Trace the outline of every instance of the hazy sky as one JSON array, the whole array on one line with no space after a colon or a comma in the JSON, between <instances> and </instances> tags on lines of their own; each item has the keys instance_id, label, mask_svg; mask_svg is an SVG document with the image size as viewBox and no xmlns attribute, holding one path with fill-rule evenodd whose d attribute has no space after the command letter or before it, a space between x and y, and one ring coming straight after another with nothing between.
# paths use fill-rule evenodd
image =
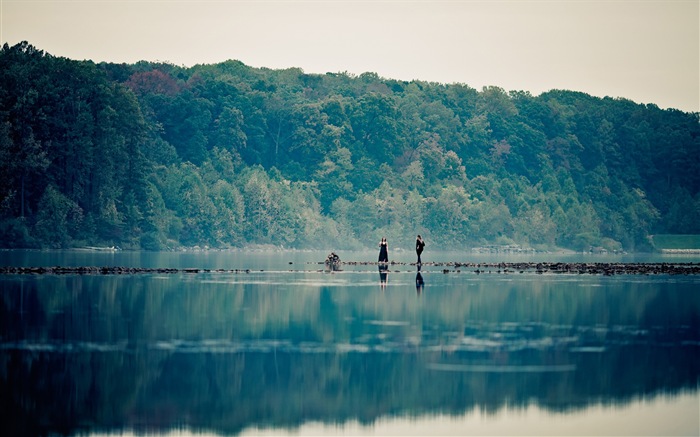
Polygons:
<instances>
[{"instance_id":1,"label":"hazy sky","mask_svg":"<svg viewBox=\"0 0 700 437\"><path fill-rule=\"evenodd\" d=\"M582 91L597 96L625 97L637 102L700 112L700 0L538 1L521 0L499 1L458 0L448 1L380 1L336 0L317 1L173 0L0 0L1 22L0 39L12 45L24 40L51 54L76 59L131 63L141 60L164 61L187 66L236 59L250 66L276 68L301 67L306 73L347 72L357 74L370 71L387 78L464 83L478 89L486 85L496 85L508 90L526 90L536 95L553 88Z\"/></svg>"}]
</instances>

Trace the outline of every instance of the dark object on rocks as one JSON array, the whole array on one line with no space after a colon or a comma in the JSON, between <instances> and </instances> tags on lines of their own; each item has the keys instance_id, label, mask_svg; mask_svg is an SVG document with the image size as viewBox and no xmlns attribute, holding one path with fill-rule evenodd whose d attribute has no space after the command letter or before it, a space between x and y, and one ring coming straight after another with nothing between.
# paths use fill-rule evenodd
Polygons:
<instances>
[{"instance_id":1,"label":"dark object on rocks","mask_svg":"<svg viewBox=\"0 0 700 437\"><path fill-rule=\"evenodd\" d=\"M328 265L335 264L339 264L341 261L340 257L335 253L331 252L327 257L324 264Z\"/></svg>"},{"instance_id":2,"label":"dark object on rocks","mask_svg":"<svg viewBox=\"0 0 700 437\"><path fill-rule=\"evenodd\" d=\"M341 259L336 253L332 252L326 257L325 263L326 267L332 271L340 271Z\"/></svg>"},{"instance_id":3,"label":"dark object on rocks","mask_svg":"<svg viewBox=\"0 0 700 437\"><path fill-rule=\"evenodd\" d=\"M325 264L327 266L337 266L341 263L341 259L340 258L336 253L332 252L326 257Z\"/></svg>"}]
</instances>

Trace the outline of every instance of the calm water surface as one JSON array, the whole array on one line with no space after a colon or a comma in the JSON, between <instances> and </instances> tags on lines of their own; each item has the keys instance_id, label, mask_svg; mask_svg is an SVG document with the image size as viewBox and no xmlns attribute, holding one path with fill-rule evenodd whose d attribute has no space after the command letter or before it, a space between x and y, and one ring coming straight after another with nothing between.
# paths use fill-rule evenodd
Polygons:
<instances>
[{"instance_id":1,"label":"calm water surface","mask_svg":"<svg viewBox=\"0 0 700 437\"><path fill-rule=\"evenodd\" d=\"M443 271L443 266L394 265L384 272L372 265L343 266L343 271L329 272L320 263L326 252L220 252L188 253L0 251L0 265L45 266L108 266L229 269L249 269L249 273L0 276L0 406L3 412L3 435L201 434L222 435L290 434L617 435L700 435L700 276L614 276L510 274ZM697 257L544 255L510 256L440 253L425 261L641 261L698 262ZM376 252L339 253L345 261L376 261ZM394 252L391 257L400 262L415 261L410 252Z\"/></svg>"}]
</instances>

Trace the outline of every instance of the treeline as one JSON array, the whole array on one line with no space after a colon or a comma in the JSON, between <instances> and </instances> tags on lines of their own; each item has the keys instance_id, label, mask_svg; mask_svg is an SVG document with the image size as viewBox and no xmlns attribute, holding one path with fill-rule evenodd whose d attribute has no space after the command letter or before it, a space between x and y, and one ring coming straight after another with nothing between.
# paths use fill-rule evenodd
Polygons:
<instances>
[{"instance_id":1,"label":"treeline","mask_svg":"<svg viewBox=\"0 0 700 437\"><path fill-rule=\"evenodd\" d=\"M299 69L275 70L251 68L237 61L186 68L163 63L99 64L51 56L25 42L0 51L0 245L6 247L68 247L86 245L118 245L125 248L164 249L182 246L239 247L256 244L303 248L356 248L373 245L384 235L395 246L409 247L420 232L432 248L461 248L489 243L581 249L599 245L608 249L642 250L651 248L650 234L700 233L700 127L698 114L567 91L551 91L538 96L488 86L479 91L464 85L390 80L369 72L358 76L345 73L305 74Z\"/></svg>"}]
</instances>

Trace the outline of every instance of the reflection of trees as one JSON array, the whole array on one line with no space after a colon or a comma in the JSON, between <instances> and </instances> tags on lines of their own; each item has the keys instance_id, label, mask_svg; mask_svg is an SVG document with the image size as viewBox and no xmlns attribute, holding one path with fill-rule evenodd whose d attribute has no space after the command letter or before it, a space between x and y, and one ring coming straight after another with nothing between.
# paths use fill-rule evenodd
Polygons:
<instances>
[{"instance_id":1,"label":"reflection of trees","mask_svg":"<svg viewBox=\"0 0 700 437\"><path fill-rule=\"evenodd\" d=\"M70 433L82 428L135 428L168 429L182 425L232 434L248 426L297 426L308 420L340 423L355 419L368 424L381 416L432 413L462 414L475 408L495 412L506 405L525 408L533 402L555 411L566 411L597 403L622 404L643 396L677 393L695 388L699 368L693 361L698 352L692 348L641 350L630 348L601 356L585 354L576 360L576 372L504 373L448 372L430 370L425 364L444 358L438 353L279 353L193 354L172 352L100 353L59 354L23 351L4 354L3 408L12 418L10 435L44 434L50 431ZM555 360L555 354L513 354L506 358L510 365ZM451 358L460 362L482 362L490 357L465 355Z\"/></svg>"},{"instance_id":2,"label":"reflection of trees","mask_svg":"<svg viewBox=\"0 0 700 437\"><path fill-rule=\"evenodd\" d=\"M634 282L598 278L591 282L548 280L508 282L482 279L467 291L445 290L416 299L415 293L380 292L374 287L360 288L256 285L225 283L213 275L210 283L186 276L161 279L146 275L123 277L53 277L4 279L0 313L3 347L0 357L0 407L11 420L7 427L10 434L73 433L80 429L168 429L180 425L232 434L248 426L296 426L307 420L338 422L355 419L367 424L381 416L432 413L462 414L475 408L496 412L505 405L525 407L532 402L555 411L565 411L597 403L620 404L644 396L696 390L700 369L698 361L698 298L692 283ZM502 369L534 369L543 371L498 372Z\"/></svg>"}]
</instances>

